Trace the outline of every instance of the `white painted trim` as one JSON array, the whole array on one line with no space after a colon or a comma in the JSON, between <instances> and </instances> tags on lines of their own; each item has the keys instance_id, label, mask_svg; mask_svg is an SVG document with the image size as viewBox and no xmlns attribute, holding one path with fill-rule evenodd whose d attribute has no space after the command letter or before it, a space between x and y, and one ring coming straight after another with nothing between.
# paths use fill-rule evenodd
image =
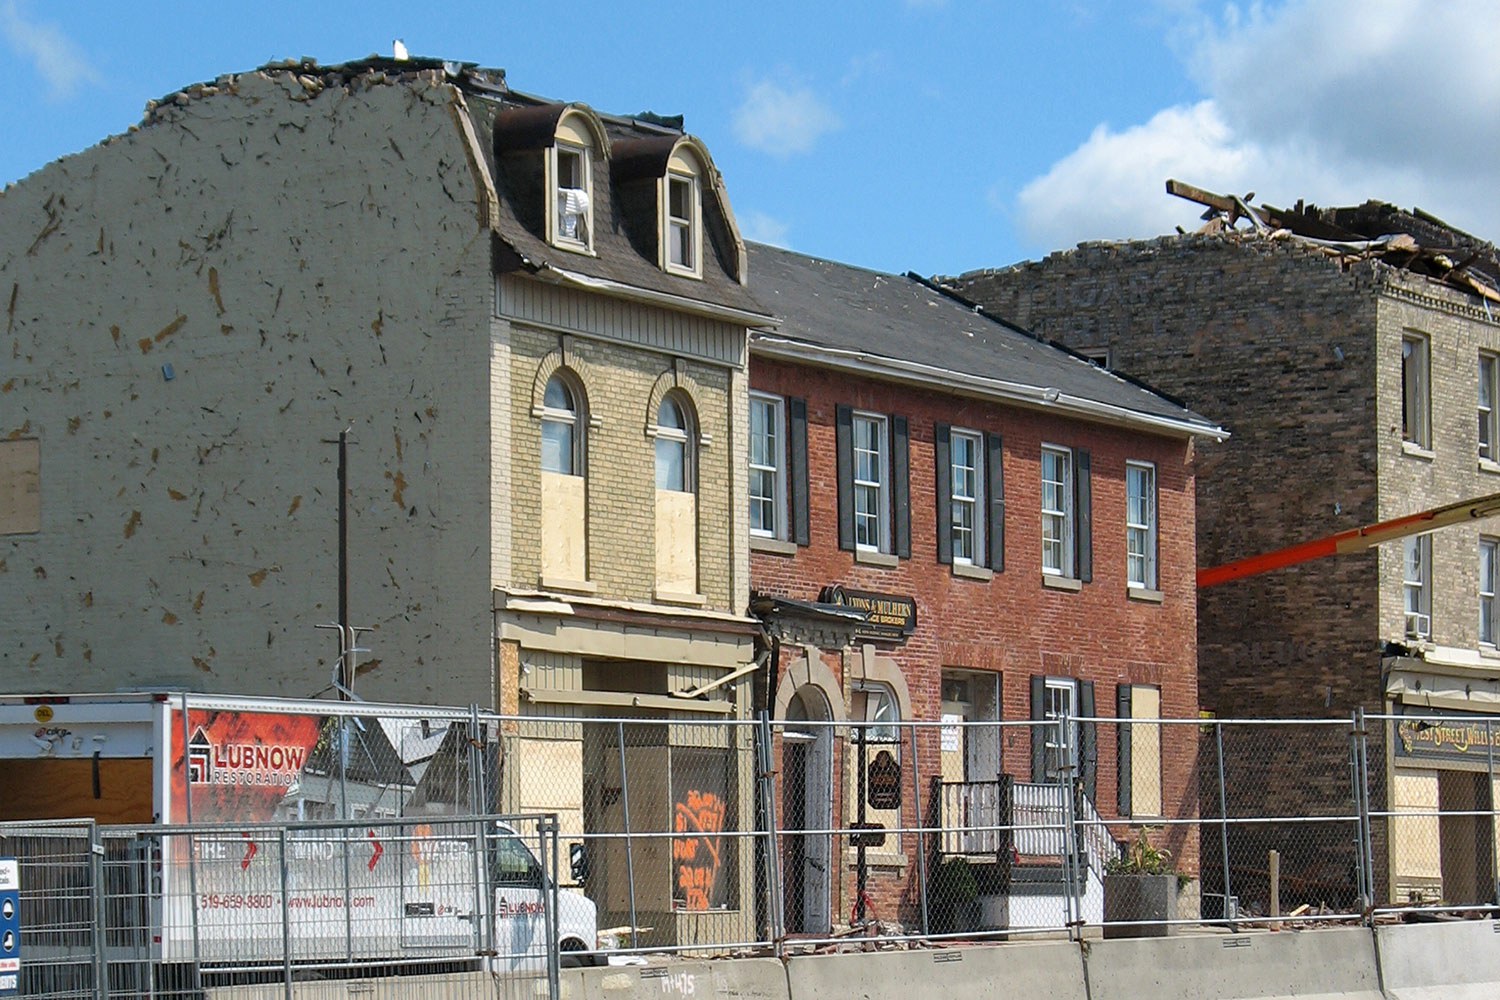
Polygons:
<instances>
[{"instance_id":1,"label":"white painted trim","mask_svg":"<svg viewBox=\"0 0 1500 1000\"><path fill-rule=\"evenodd\" d=\"M587 290L604 293L632 301L690 313L745 326L779 326L779 319L772 316L644 288L606 279L592 277L547 264L537 273L539 277L555 276L558 283L576 286Z\"/></svg>"},{"instance_id":2,"label":"white painted trim","mask_svg":"<svg viewBox=\"0 0 1500 1000\"><path fill-rule=\"evenodd\" d=\"M822 347L752 332L751 353L783 361L814 365L871 376L890 378L913 385L1032 408L1050 410L1094 421L1180 436L1212 438L1222 442L1230 437L1230 432L1220 426L1147 414L1116 405L1061 393L1053 387L1035 386L950 370L918 362L898 360L863 352Z\"/></svg>"}]
</instances>

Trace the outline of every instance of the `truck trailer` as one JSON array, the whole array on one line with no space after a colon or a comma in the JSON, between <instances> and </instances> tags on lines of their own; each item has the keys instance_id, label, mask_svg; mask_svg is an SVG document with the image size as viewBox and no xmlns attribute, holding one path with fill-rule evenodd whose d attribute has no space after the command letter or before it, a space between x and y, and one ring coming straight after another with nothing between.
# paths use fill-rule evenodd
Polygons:
<instances>
[{"instance_id":1,"label":"truck trailer","mask_svg":"<svg viewBox=\"0 0 1500 1000\"><path fill-rule=\"evenodd\" d=\"M479 710L162 692L96 695L0 696L0 851L21 857L24 877L29 846L69 821L90 820L90 881L102 973L179 986L184 979L240 982L283 974L335 976L459 967L498 972L545 968L552 947L570 964L589 960L597 947L596 908L587 896L557 887L556 823L547 816L497 818L498 719ZM76 901L79 891L28 894L22 885L22 916L37 926L56 926L61 897ZM54 940L26 950L25 963L77 962L78 942Z\"/></svg>"}]
</instances>

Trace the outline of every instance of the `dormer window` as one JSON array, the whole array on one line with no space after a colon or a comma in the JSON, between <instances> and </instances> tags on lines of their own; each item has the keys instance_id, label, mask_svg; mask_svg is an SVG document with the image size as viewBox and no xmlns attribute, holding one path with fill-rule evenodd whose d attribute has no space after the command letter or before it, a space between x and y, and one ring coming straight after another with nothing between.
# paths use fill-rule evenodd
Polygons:
<instances>
[{"instance_id":1,"label":"dormer window","mask_svg":"<svg viewBox=\"0 0 1500 1000\"><path fill-rule=\"evenodd\" d=\"M690 149L679 146L670 157L667 170L662 180L661 200L662 210L660 226L662 244L661 265L667 272L690 277L701 277L702 235L702 217L700 179L703 174L698 158Z\"/></svg>"},{"instance_id":2,"label":"dormer window","mask_svg":"<svg viewBox=\"0 0 1500 1000\"><path fill-rule=\"evenodd\" d=\"M557 181L555 193L557 216L556 240L562 243L575 243L585 248L591 247L592 218L589 177L589 158L587 149L567 146L560 143L555 149L555 172Z\"/></svg>"},{"instance_id":3,"label":"dormer window","mask_svg":"<svg viewBox=\"0 0 1500 1000\"><path fill-rule=\"evenodd\" d=\"M668 264L670 268L697 273L697 226L698 204L696 178L673 173L668 175Z\"/></svg>"},{"instance_id":4,"label":"dormer window","mask_svg":"<svg viewBox=\"0 0 1500 1000\"><path fill-rule=\"evenodd\" d=\"M593 252L595 190L594 185L595 160L605 139L596 133L594 120L581 110L568 110L557 122L549 158L549 241L560 248L584 252Z\"/></svg>"}]
</instances>

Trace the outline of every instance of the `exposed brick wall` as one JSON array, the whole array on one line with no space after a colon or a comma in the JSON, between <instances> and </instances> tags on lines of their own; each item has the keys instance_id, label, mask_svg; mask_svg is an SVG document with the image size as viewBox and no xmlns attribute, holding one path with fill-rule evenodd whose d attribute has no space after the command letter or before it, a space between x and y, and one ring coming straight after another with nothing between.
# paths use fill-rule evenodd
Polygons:
<instances>
[{"instance_id":1,"label":"exposed brick wall","mask_svg":"<svg viewBox=\"0 0 1500 1000\"><path fill-rule=\"evenodd\" d=\"M1073 348L1108 348L1112 365L1166 391L1233 432L1227 443L1201 445L1197 451L1199 560L1208 566L1500 488L1500 474L1477 467L1476 355L1500 348L1500 326L1471 296L1372 262L1342 266L1320 251L1284 242L1193 236L1128 244L1089 244L1006 270L975 272L948 282L992 311ZM1199 680L1203 704L1223 717L1348 717L1356 707L1383 710L1380 651L1385 640L1403 640L1402 545L1390 542L1374 552L1319 561L1202 591L1199 606ZM1349 807L1346 746L1339 732L1232 733L1227 743L1232 811L1314 815ZM1283 873L1302 878L1310 899L1348 882L1350 830L1343 824L1311 824L1299 836L1286 829L1243 827L1231 831L1231 858L1255 868L1271 847L1283 852ZM1477 648L1478 526L1459 526L1434 534L1433 633L1439 645ZM1433 448L1428 456L1408 455L1401 441L1401 337L1408 330L1431 337ZM1385 800L1384 744L1377 737L1370 745L1373 807ZM1205 827L1205 871L1219 867L1217 835ZM1377 879L1383 882L1384 830L1376 829ZM1255 896L1256 876L1242 873L1235 890Z\"/></svg>"},{"instance_id":2,"label":"exposed brick wall","mask_svg":"<svg viewBox=\"0 0 1500 1000\"><path fill-rule=\"evenodd\" d=\"M646 432L653 384L674 366L670 355L583 337L570 339L571 365L583 384L591 426L586 431L588 573L600 596L647 603L654 601L656 559L654 441ZM699 428L711 444L697 450L698 554L699 590L711 610L742 613L745 608L733 606L732 567L734 550L728 505L735 463L744 464L729 425L737 403L731 398L729 370L699 362L686 362L682 370L691 387ZM561 336L517 323L511 326L511 474L517 486L511 502L514 557L510 586L535 589L540 578L541 497L535 487L540 466L540 421L532 415L535 378L542 359L559 349Z\"/></svg>"},{"instance_id":3,"label":"exposed brick wall","mask_svg":"<svg viewBox=\"0 0 1500 1000\"><path fill-rule=\"evenodd\" d=\"M811 543L790 555L751 551L751 586L760 592L814 601L825 584L914 596L918 610L918 630L905 644L884 650L899 663L910 691L914 718L935 721L941 716L941 671L949 668L1000 673L1003 719L1024 720L1030 717L1029 684L1033 674L1065 676L1094 681L1097 713L1113 716L1117 683L1159 684L1165 717L1195 718L1198 709L1195 671L1194 478L1185 441L968 399L752 357L751 389L807 400ZM859 564L838 548L835 409L840 404L909 418L912 557L889 569ZM958 577L937 559L934 428L937 421L1002 434L1004 441L1006 489L1006 565L990 582ZM1075 593L1042 587L1039 450L1045 441L1092 452L1094 580ZM1125 480L1126 459L1155 462L1158 477L1161 605L1126 599ZM1169 816L1196 816L1196 729L1191 726L1168 729L1164 738L1164 803ZM1116 752L1112 728L1101 727L1098 740L1097 799L1102 814L1114 815ZM1003 770L1021 780L1030 780L1030 748L1024 733L1017 731L1002 748ZM1188 871L1197 865L1196 829L1185 825L1169 831L1169 845ZM939 774L937 731L919 735L919 767L924 776ZM910 889L904 880L872 877L872 896L889 906ZM919 823L908 795L903 823Z\"/></svg>"},{"instance_id":4,"label":"exposed brick wall","mask_svg":"<svg viewBox=\"0 0 1500 1000\"><path fill-rule=\"evenodd\" d=\"M1090 244L1005 271L975 272L953 282L960 292L996 313L1073 348L1108 348L1113 368L1137 376L1226 427L1231 438L1197 445L1199 564L1214 565L1376 520L1376 276L1367 266L1343 272L1315 253L1282 244L1239 244L1210 236L1127 244ZM1198 623L1200 692L1204 706L1224 717L1297 717L1348 714L1357 704L1378 705L1376 557L1365 555L1316 563L1201 592Z\"/></svg>"}]
</instances>

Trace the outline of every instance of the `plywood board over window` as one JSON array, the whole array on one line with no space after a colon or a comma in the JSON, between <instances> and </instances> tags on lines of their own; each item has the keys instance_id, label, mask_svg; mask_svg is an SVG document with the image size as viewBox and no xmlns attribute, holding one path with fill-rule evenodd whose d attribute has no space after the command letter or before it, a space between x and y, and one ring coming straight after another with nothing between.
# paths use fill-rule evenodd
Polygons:
<instances>
[{"instance_id":1,"label":"plywood board over window","mask_svg":"<svg viewBox=\"0 0 1500 1000\"><path fill-rule=\"evenodd\" d=\"M18 439L0 442L0 535L35 533L41 531L40 480L40 452L38 439Z\"/></svg>"}]
</instances>

